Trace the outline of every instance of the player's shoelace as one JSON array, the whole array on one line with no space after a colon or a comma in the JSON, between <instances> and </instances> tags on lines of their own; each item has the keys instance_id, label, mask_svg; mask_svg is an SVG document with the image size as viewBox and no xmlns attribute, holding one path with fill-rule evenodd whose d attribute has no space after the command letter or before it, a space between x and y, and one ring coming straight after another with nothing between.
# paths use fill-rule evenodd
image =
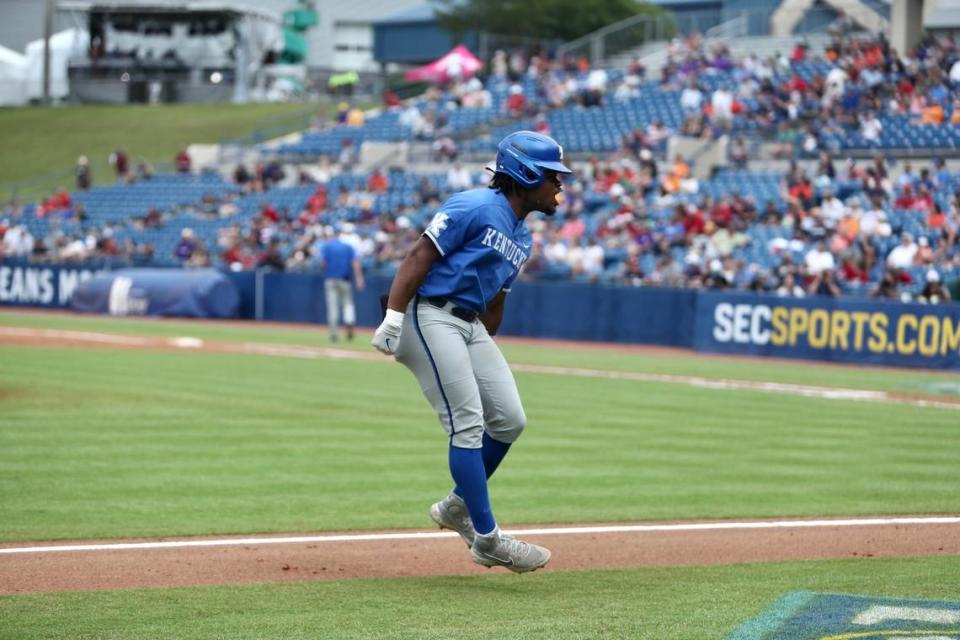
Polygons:
<instances>
[{"instance_id":1,"label":"player's shoelace","mask_svg":"<svg viewBox=\"0 0 960 640\"><path fill-rule=\"evenodd\" d=\"M507 552L511 557L518 558L525 557L530 554L533 549L531 544L522 541L510 535L501 533L500 536L501 542L506 548Z\"/></svg>"}]
</instances>

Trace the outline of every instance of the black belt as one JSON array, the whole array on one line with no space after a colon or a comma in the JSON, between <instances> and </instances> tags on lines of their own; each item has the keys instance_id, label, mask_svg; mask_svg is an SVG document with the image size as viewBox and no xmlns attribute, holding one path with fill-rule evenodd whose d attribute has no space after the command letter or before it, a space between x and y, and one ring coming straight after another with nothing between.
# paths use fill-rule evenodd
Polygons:
<instances>
[{"instance_id":1,"label":"black belt","mask_svg":"<svg viewBox=\"0 0 960 640\"><path fill-rule=\"evenodd\" d=\"M431 305L445 310L455 317L470 323L477 319L479 312L464 307L456 306L453 302L441 297L424 298Z\"/></svg>"}]
</instances>

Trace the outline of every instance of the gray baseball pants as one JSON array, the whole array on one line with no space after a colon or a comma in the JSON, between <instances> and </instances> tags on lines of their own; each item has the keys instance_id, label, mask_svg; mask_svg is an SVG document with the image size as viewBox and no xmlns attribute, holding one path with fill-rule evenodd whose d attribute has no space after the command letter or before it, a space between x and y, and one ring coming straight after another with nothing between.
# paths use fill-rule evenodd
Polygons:
<instances>
[{"instance_id":1,"label":"gray baseball pants","mask_svg":"<svg viewBox=\"0 0 960 640\"><path fill-rule=\"evenodd\" d=\"M407 308L396 359L413 372L424 394L433 407L453 446L472 449L481 448L484 429L495 441L513 443L525 428L526 418L513 375L499 348L480 321L467 322L442 309L420 300L418 295Z\"/></svg>"},{"instance_id":2,"label":"gray baseball pants","mask_svg":"<svg viewBox=\"0 0 960 640\"><path fill-rule=\"evenodd\" d=\"M326 278L324 283L328 329L333 337L337 335L341 308L343 324L352 327L355 323L355 310L352 286L349 280L334 278Z\"/></svg>"}]
</instances>

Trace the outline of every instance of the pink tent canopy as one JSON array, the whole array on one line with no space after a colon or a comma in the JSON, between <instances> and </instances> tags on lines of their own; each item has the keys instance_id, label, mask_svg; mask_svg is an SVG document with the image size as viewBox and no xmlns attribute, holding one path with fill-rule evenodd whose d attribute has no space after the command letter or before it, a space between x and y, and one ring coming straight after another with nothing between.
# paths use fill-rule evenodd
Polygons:
<instances>
[{"instance_id":1,"label":"pink tent canopy","mask_svg":"<svg viewBox=\"0 0 960 640\"><path fill-rule=\"evenodd\" d=\"M463 79L471 77L482 68L483 63L463 45L459 45L437 60L421 67L406 72L405 79L411 81L441 82L453 79Z\"/></svg>"}]
</instances>

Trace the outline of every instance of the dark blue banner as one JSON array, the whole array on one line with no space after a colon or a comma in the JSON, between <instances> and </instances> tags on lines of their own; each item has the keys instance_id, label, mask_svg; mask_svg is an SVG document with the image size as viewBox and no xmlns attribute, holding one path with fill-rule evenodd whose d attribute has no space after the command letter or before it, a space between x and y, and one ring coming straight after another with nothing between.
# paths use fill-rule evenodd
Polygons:
<instances>
[{"instance_id":1,"label":"dark blue banner","mask_svg":"<svg viewBox=\"0 0 960 640\"><path fill-rule=\"evenodd\" d=\"M85 281L78 286L70 301L70 307L76 311L125 316L139 315L206 318L237 318L239 303L239 294L235 285L219 271L212 269L193 270L133 268L101 273Z\"/></svg>"},{"instance_id":2,"label":"dark blue banner","mask_svg":"<svg viewBox=\"0 0 960 640\"><path fill-rule=\"evenodd\" d=\"M842 362L934 368L960 369L960 304L928 305L877 302L869 300L820 297L793 299L762 296L703 292L698 296L693 347L698 351L824 360Z\"/></svg>"},{"instance_id":3,"label":"dark blue banner","mask_svg":"<svg viewBox=\"0 0 960 640\"><path fill-rule=\"evenodd\" d=\"M97 269L88 267L54 266L33 265L28 263L5 262L0 264L0 305L60 308L67 306L72 296L81 282L88 280L98 273Z\"/></svg>"},{"instance_id":4,"label":"dark blue banner","mask_svg":"<svg viewBox=\"0 0 960 640\"><path fill-rule=\"evenodd\" d=\"M690 347L692 340L696 292L692 290L611 287L588 284L558 283L532 283L522 282L516 284L508 296L500 334L560 339L668 345L679 347Z\"/></svg>"}]
</instances>

